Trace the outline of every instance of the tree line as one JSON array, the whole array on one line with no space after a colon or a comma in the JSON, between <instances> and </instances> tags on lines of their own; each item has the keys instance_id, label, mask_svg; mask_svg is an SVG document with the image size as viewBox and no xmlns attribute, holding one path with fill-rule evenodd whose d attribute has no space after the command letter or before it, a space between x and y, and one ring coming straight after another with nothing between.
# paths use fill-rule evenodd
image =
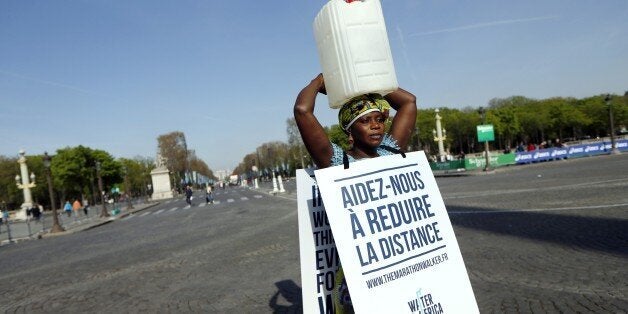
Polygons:
<instances>
[{"instance_id":1,"label":"tree line","mask_svg":"<svg viewBox=\"0 0 628 314\"><path fill-rule=\"evenodd\" d=\"M66 200L88 200L92 205L100 202L98 186L97 163L100 167L99 172L103 182L103 190L110 198L118 198L122 192L130 197L149 196L152 192L152 182L150 173L155 167L154 159L140 156L132 158L115 158L106 151L80 145L75 147L67 147L59 149L51 155L50 170L56 207L61 209ZM190 182L191 174L195 172L213 179L213 173L205 162L196 157L194 150L188 149L185 143L185 135L181 132L176 131L158 136L158 145L159 153L166 158L166 164L171 173L172 186L177 189ZM21 173L17 157L0 156L0 205L3 201L7 209L18 208L24 200L22 191L16 185L15 176ZM48 209L50 205L46 169L44 165L44 153L26 156L29 173L35 174L35 187L30 189L34 202L43 206Z\"/></svg>"},{"instance_id":2,"label":"tree line","mask_svg":"<svg viewBox=\"0 0 628 314\"><path fill-rule=\"evenodd\" d=\"M623 95L599 95L580 99L565 97L556 97L538 100L520 96L492 99L486 107L444 108L439 108L442 126L446 131L445 148L454 155L483 152L483 144L477 141L477 126L483 124L493 124L495 141L490 143L492 150L510 150L521 144L531 144L554 143L557 138L562 142L610 136L609 110L612 110L616 134L625 134L628 123L628 91ZM303 145L299 131L293 117L286 120L287 142L276 141L262 144L251 153L247 154L235 169L233 173L248 176L256 175L251 170L254 165L259 168L258 176L264 176L272 170L283 172L287 175L294 175L297 168L312 166L312 161ZM408 151L424 150L428 155L437 155L437 147L434 136L436 108L418 109L415 132L407 148ZM338 123L324 128L331 141L347 149L349 144L346 136Z\"/></svg>"}]
</instances>

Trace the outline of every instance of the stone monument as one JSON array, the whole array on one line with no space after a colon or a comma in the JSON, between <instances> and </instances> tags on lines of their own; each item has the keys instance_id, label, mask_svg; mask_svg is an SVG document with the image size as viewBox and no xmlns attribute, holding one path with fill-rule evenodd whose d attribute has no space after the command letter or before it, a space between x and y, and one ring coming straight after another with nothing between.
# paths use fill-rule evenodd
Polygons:
<instances>
[{"instance_id":1,"label":"stone monument","mask_svg":"<svg viewBox=\"0 0 628 314\"><path fill-rule=\"evenodd\" d=\"M151 171L152 183L153 191L151 199L154 200L173 198L173 193L171 188L169 171L166 165L165 158L158 153L155 162L156 168Z\"/></svg>"}]
</instances>

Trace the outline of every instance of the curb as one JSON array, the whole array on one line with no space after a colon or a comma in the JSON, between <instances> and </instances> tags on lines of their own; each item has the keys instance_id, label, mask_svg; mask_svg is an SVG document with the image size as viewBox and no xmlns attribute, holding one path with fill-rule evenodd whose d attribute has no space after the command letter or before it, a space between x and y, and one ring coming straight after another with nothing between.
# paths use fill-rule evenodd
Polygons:
<instances>
[{"instance_id":1,"label":"curb","mask_svg":"<svg viewBox=\"0 0 628 314\"><path fill-rule=\"evenodd\" d=\"M52 237L60 236L79 232L92 229L109 223L114 221L125 217L131 214L145 210L145 209L153 207L161 203L157 202L156 203L152 203L146 206L139 209L128 212L123 213L119 215L110 217L108 218L102 219L96 222L84 225L78 226L69 230L66 230L62 232L54 233L46 232L37 236L37 239ZM29 239L34 239L33 237Z\"/></svg>"}]
</instances>

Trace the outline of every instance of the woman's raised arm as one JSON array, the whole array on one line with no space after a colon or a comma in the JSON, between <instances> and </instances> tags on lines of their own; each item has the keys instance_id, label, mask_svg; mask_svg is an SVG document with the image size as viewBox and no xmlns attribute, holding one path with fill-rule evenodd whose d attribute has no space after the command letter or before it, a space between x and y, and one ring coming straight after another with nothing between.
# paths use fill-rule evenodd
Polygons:
<instances>
[{"instance_id":1,"label":"woman's raised arm","mask_svg":"<svg viewBox=\"0 0 628 314\"><path fill-rule=\"evenodd\" d=\"M393 109L395 109L396 113L393 119L392 125L389 133L397 142L402 151L405 151L409 141L415 128L415 124L417 112L416 103L416 97L411 93L400 88L397 89L397 90L389 94L384 97L389 103Z\"/></svg>"},{"instance_id":2,"label":"woman's raised arm","mask_svg":"<svg viewBox=\"0 0 628 314\"><path fill-rule=\"evenodd\" d=\"M320 168L325 168L331 166L332 147L326 133L314 113L315 100L318 93L326 94L323 75L321 73L315 78L305 87L300 92L295 102L294 109L294 117L306 148L316 164Z\"/></svg>"}]
</instances>

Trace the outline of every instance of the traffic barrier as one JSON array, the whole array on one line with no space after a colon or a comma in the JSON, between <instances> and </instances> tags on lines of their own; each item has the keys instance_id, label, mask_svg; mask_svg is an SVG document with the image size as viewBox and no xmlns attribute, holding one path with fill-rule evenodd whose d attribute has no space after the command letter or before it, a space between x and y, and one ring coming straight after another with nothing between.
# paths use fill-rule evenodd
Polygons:
<instances>
[{"instance_id":1,"label":"traffic barrier","mask_svg":"<svg viewBox=\"0 0 628 314\"><path fill-rule=\"evenodd\" d=\"M611 141L602 141L598 142L564 147L541 149L532 151L515 153L515 162L518 164L523 164L546 161L593 156L605 154L609 154L611 150ZM623 139L616 141L616 145L619 151L628 151L628 140Z\"/></svg>"}]
</instances>

